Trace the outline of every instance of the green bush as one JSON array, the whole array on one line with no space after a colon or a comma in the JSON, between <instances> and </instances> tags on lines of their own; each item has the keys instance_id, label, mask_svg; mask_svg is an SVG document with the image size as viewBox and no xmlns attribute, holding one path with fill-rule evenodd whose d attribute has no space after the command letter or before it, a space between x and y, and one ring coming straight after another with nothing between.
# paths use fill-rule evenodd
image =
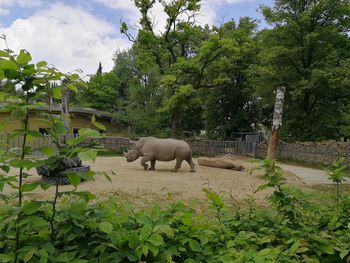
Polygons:
<instances>
[{"instance_id":1,"label":"green bush","mask_svg":"<svg viewBox=\"0 0 350 263\"><path fill-rule=\"evenodd\" d=\"M348 262L350 254L350 198L344 199L337 204L325 207L309 205L302 210L302 216L292 222L288 217L273 209L263 209L255 207L249 207L245 209L229 209L218 194L209 190L205 190L216 216L208 219L206 215L200 214L180 203L172 204L165 208L155 207L136 212L114 201L91 204L81 200L63 202L56 211L55 220L55 235L51 235L50 221L52 210L49 204L38 202L28 202L20 209L9 204L0 206L0 262L13 262L16 250L18 251L18 262ZM16 248L16 226L21 227L20 248ZM20 221L16 224L19 212L22 215Z\"/></svg>"}]
</instances>

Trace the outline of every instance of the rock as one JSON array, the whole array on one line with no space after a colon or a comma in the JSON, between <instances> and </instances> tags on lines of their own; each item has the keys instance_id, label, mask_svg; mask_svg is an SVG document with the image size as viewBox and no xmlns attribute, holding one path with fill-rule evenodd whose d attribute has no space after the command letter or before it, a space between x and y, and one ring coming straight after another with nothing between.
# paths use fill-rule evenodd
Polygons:
<instances>
[{"instance_id":1,"label":"rock","mask_svg":"<svg viewBox=\"0 0 350 263\"><path fill-rule=\"evenodd\" d=\"M76 157L74 158L63 158L62 163L63 161L63 165L67 168L69 168L78 167L82 165L82 161L78 158Z\"/></svg>"},{"instance_id":2,"label":"rock","mask_svg":"<svg viewBox=\"0 0 350 263\"><path fill-rule=\"evenodd\" d=\"M38 175L42 175L42 180L47 183L54 184L58 183L60 185L65 185L69 184L68 178L67 178L66 174L71 172L78 173L85 173L89 171L90 171L90 166L84 165L82 165L82 161L78 158L63 158L58 165L53 166L49 165L44 165L36 168ZM81 181L84 181L83 177Z\"/></svg>"}]
</instances>

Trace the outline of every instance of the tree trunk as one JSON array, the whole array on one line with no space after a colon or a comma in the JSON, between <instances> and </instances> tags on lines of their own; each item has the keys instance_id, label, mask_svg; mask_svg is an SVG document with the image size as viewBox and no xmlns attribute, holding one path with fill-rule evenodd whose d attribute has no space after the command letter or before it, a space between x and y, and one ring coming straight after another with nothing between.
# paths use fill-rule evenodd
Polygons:
<instances>
[{"instance_id":1,"label":"tree trunk","mask_svg":"<svg viewBox=\"0 0 350 263\"><path fill-rule=\"evenodd\" d=\"M175 107L172 113L171 120L171 136L172 138L176 138L179 125L180 119L180 112L178 107Z\"/></svg>"},{"instance_id":2,"label":"tree trunk","mask_svg":"<svg viewBox=\"0 0 350 263\"><path fill-rule=\"evenodd\" d=\"M283 87L278 87L276 93L276 97L274 110L273 119L273 123L271 131L269 143L268 147L267 158L271 160L275 159L275 155L276 151L279 141L279 130L282 125L283 106L284 102L285 91L285 87L281 86Z\"/></svg>"}]
</instances>

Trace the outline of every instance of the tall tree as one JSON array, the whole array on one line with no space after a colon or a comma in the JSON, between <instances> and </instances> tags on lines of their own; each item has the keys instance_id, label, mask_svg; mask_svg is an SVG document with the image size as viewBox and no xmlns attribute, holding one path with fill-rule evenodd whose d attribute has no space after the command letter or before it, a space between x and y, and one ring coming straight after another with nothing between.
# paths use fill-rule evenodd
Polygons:
<instances>
[{"instance_id":1,"label":"tall tree","mask_svg":"<svg viewBox=\"0 0 350 263\"><path fill-rule=\"evenodd\" d=\"M160 87L157 92L163 94L163 106L161 111L168 113L172 136L176 136L178 132L180 123L181 117L186 117L185 112L188 105L195 96L191 83L178 79L176 72L179 71L179 62L181 64L195 52L195 43L201 41L198 37L201 33L200 27L194 26L195 16L200 7L199 0L184 0L160 1L164 9L164 12L167 17L165 27L160 34L157 34L152 20L150 16L150 12L156 2L155 0L136 0L135 4L141 13L140 25L141 27L136 38L131 35L128 30L127 26L124 22L120 30L134 43L134 48L137 58L147 69L156 68L159 73L163 78L158 84Z\"/></svg>"},{"instance_id":2,"label":"tall tree","mask_svg":"<svg viewBox=\"0 0 350 263\"><path fill-rule=\"evenodd\" d=\"M102 73L102 65L100 61L99 64L96 74L97 75L101 75Z\"/></svg>"},{"instance_id":3,"label":"tall tree","mask_svg":"<svg viewBox=\"0 0 350 263\"><path fill-rule=\"evenodd\" d=\"M260 96L268 103L272 104L273 92L278 86L286 86L285 113L285 121L282 130L282 136L300 140L311 140L333 138L338 137L341 129L339 118L349 102L350 94L350 88L348 79L350 51L349 28L350 3L346 0L312 0L308 1L302 0L277 0L273 7L263 7L262 11L268 23L273 26L273 29L263 30L260 35L259 42L263 50L260 54L260 63L251 69Z\"/></svg>"},{"instance_id":4,"label":"tall tree","mask_svg":"<svg viewBox=\"0 0 350 263\"><path fill-rule=\"evenodd\" d=\"M222 52L217 60L209 66L204 78L205 83L209 88L203 90L203 99L205 107L204 114L205 129L207 130L210 137L219 138L232 138L236 132L245 132L252 131L254 126L259 120L259 109L254 87L248 80L248 76L247 72L250 66L256 62L259 49L256 44L255 38L257 25L255 21L248 18L241 18L237 26L234 21L229 21L216 30L221 42L220 46L227 45L226 51Z\"/></svg>"},{"instance_id":5,"label":"tall tree","mask_svg":"<svg viewBox=\"0 0 350 263\"><path fill-rule=\"evenodd\" d=\"M91 77L86 87L82 89L78 96L77 101L84 106L94 108L111 112L115 112L121 107L120 88L120 83L119 79L114 72L109 72L107 73L97 74Z\"/></svg>"}]
</instances>

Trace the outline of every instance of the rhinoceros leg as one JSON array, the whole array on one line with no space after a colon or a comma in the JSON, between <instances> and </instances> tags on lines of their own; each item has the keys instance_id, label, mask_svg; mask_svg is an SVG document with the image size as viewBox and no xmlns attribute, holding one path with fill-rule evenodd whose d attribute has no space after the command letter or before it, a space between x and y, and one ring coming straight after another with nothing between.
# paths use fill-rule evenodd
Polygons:
<instances>
[{"instance_id":1,"label":"rhinoceros leg","mask_svg":"<svg viewBox=\"0 0 350 263\"><path fill-rule=\"evenodd\" d=\"M153 157L149 156L143 156L141 160L141 166L143 166L146 171L148 168L148 164L147 166L146 162L151 161L152 161Z\"/></svg>"},{"instance_id":2,"label":"rhinoceros leg","mask_svg":"<svg viewBox=\"0 0 350 263\"><path fill-rule=\"evenodd\" d=\"M190 172L196 172L195 169L195 164L192 159L193 158L186 160L190 166L191 168Z\"/></svg>"},{"instance_id":3,"label":"rhinoceros leg","mask_svg":"<svg viewBox=\"0 0 350 263\"><path fill-rule=\"evenodd\" d=\"M149 170L155 170L155 166L156 160L151 160L151 168L150 166Z\"/></svg>"},{"instance_id":4,"label":"rhinoceros leg","mask_svg":"<svg viewBox=\"0 0 350 263\"><path fill-rule=\"evenodd\" d=\"M181 165L183 160L181 159L176 159L176 163L175 167L170 171L175 172L179 171L177 170L180 169Z\"/></svg>"}]
</instances>

